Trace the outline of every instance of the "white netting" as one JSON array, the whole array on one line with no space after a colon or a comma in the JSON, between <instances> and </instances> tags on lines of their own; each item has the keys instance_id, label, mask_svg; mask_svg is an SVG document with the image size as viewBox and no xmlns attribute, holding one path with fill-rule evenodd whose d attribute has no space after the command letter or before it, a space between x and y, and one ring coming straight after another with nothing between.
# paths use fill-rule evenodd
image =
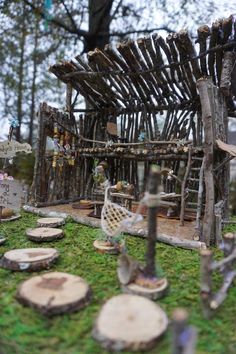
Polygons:
<instances>
[{"instance_id":1,"label":"white netting","mask_svg":"<svg viewBox=\"0 0 236 354\"><path fill-rule=\"evenodd\" d=\"M104 205L102 209L101 218L101 226L103 230L108 236L112 237L116 236L129 226L131 226L135 223L142 220L142 216L131 212L119 205L108 200L108 192L109 188L107 188L105 194L105 198Z\"/></svg>"}]
</instances>

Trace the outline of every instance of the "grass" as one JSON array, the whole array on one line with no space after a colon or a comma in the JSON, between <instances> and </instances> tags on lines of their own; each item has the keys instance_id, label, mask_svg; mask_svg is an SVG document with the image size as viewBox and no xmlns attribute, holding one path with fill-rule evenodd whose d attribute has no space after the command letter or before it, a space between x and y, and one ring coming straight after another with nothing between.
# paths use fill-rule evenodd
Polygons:
<instances>
[{"instance_id":1,"label":"grass","mask_svg":"<svg viewBox=\"0 0 236 354\"><path fill-rule=\"evenodd\" d=\"M48 319L28 307L24 307L15 300L15 296L18 285L23 281L36 273L15 272L0 269L0 354L12 354L16 353L25 354L107 354L91 337L92 326L99 310L104 302L111 297L120 293L116 272L117 256L102 255L95 252L92 245L93 241L98 237L100 230L94 229L71 222L67 222L64 228L66 238L50 244L58 249L61 256L52 269L67 272L84 277L92 287L93 297L92 303L79 312ZM185 307L190 312L190 323L198 327L199 335L196 354L236 354L236 333L235 328L236 308L235 304L236 288L231 288L227 298L212 320L208 321L203 318L200 304L199 291L199 252L179 249L159 243L156 247L158 262L170 283L170 294L158 302L169 316L177 306ZM14 248L49 246L49 242L37 245L27 239L25 235L25 229L36 225L36 216L22 212L22 218L14 222L2 224L0 233L6 235L7 241L0 249L1 253ZM125 236L126 242L129 253L140 260L144 260L145 250L145 240L133 237ZM150 351L151 354L159 353L164 354L170 353L170 333L169 330L160 341L157 347ZM220 285L220 279L216 277L216 285ZM233 231L232 227L227 231ZM216 252L218 257L220 252Z\"/></svg>"}]
</instances>

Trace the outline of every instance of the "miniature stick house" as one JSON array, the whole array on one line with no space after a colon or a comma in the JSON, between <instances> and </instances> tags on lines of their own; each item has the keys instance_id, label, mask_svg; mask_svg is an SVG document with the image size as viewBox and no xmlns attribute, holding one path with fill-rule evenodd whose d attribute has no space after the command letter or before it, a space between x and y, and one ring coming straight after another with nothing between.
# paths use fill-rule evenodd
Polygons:
<instances>
[{"instance_id":1,"label":"miniature stick house","mask_svg":"<svg viewBox=\"0 0 236 354\"><path fill-rule=\"evenodd\" d=\"M197 30L197 39L193 42L186 30L171 34L165 39L156 34L136 40L127 40L113 47L108 44L103 50L97 49L88 53L86 60L79 56L69 62L61 62L50 67L50 71L67 86L66 108L62 111L41 103L39 111L39 130L34 179L32 187L31 201L34 205L43 206L70 202L81 197L88 198L92 195L93 181L92 175L95 161L107 161L109 179L112 185L119 181L127 181L134 186L134 198L139 201L146 188L147 177L150 164L156 163L161 167L163 191L161 195L160 207L166 209L166 213L177 212L181 225L191 215L195 220L200 240L205 241L207 245L217 243L221 237L221 226L223 218L227 218L229 189L229 162L236 154L236 148L227 144L228 124L228 116L236 116L234 97L236 93L236 85L233 79L236 75L235 57L236 35L234 17L213 22L211 28L204 25ZM79 109L76 100L82 96L86 103L86 109ZM49 137L54 139L54 147L50 150L47 145Z\"/></svg>"}]
</instances>

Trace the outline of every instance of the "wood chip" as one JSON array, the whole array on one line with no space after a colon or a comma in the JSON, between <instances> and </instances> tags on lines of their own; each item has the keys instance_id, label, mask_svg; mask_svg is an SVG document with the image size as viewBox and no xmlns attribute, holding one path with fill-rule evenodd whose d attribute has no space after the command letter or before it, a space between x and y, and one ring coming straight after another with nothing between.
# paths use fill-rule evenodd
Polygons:
<instances>
[{"instance_id":1,"label":"wood chip","mask_svg":"<svg viewBox=\"0 0 236 354\"><path fill-rule=\"evenodd\" d=\"M129 294L133 294L142 296L152 300L155 300L161 298L166 295L166 294L168 290L168 283L166 278L163 278L163 281L159 287L155 288L150 288L141 286L135 283L131 283L127 285L122 285L122 291Z\"/></svg>"},{"instance_id":2,"label":"wood chip","mask_svg":"<svg viewBox=\"0 0 236 354\"><path fill-rule=\"evenodd\" d=\"M119 254L120 250L119 251L119 247L115 247L114 245L110 244L107 242L100 240L95 240L93 244L94 247L98 253L116 254Z\"/></svg>"}]
</instances>

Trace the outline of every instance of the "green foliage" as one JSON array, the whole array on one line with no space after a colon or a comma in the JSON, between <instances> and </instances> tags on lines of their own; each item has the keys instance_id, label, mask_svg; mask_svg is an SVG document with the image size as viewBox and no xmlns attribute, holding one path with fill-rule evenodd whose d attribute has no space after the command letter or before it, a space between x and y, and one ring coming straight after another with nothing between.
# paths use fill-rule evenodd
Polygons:
<instances>
[{"instance_id":1,"label":"green foliage","mask_svg":"<svg viewBox=\"0 0 236 354\"><path fill-rule=\"evenodd\" d=\"M49 244L60 251L60 258L51 270L67 272L84 277L92 287L93 297L91 304L79 312L47 319L28 307L24 307L16 301L15 296L17 288L22 281L37 273L12 272L0 268L0 307L1 311L0 322L0 343L1 353L8 354L20 353L21 354L107 354L91 337L92 326L100 308L107 299L121 292L116 273L117 257L95 253L93 243L101 231L77 224L69 220L64 227L66 238ZM211 321L207 321L203 318L199 299L199 252L184 250L157 243L157 259L170 283L169 295L158 302L169 316L178 305L185 308L190 312L190 323L198 327L199 334L197 354L232 354L236 352L235 320L236 313L235 306L236 287L229 290L229 294L224 303ZM0 247L1 253L14 248L35 247L41 246L28 240L25 235L25 229L36 225L36 216L22 212L22 218L14 222L2 224L0 230L7 238L6 244ZM125 236L126 244L129 254L144 262L146 248L146 241L140 238ZM149 352L153 354L159 353L164 354L170 353L170 331L161 339L157 347ZM215 281L219 287L220 278L216 277ZM47 242L42 246L49 246ZM219 258L220 253L216 252Z\"/></svg>"},{"instance_id":2,"label":"green foliage","mask_svg":"<svg viewBox=\"0 0 236 354\"><path fill-rule=\"evenodd\" d=\"M35 158L34 153L30 153L32 154L19 154L14 158L13 163L12 165L8 164L7 168L4 169L4 172L7 172L9 176L10 175L14 177L14 179L16 179L22 181L28 185L29 187L32 183L34 170L34 166ZM0 169L2 169L4 161L0 161Z\"/></svg>"}]
</instances>

